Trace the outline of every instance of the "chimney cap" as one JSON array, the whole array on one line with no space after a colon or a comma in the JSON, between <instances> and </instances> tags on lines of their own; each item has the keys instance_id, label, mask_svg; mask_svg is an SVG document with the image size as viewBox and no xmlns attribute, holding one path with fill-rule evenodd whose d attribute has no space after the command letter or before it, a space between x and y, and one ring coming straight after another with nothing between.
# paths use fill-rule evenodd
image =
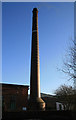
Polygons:
<instances>
[{"instance_id":1,"label":"chimney cap","mask_svg":"<svg viewBox=\"0 0 76 120\"><path fill-rule=\"evenodd\" d=\"M36 11L38 12L38 9L37 8L33 8L33 12L37 12Z\"/></svg>"}]
</instances>

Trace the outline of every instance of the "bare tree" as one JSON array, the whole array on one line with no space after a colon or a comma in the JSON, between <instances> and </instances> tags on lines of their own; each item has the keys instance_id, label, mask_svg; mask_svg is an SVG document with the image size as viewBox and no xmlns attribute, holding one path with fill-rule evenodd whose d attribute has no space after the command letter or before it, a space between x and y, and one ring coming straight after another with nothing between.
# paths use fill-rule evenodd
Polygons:
<instances>
[{"instance_id":1,"label":"bare tree","mask_svg":"<svg viewBox=\"0 0 76 120\"><path fill-rule=\"evenodd\" d=\"M73 88L72 86L68 86L64 84L65 85L61 85L57 90L55 90L56 97L57 96L59 101L64 105L66 111L67 110L76 110L76 92Z\"/></svg>"},{"instance_id":2,"label":"bare tree","mask_svg":"<svg viewBox=\"0 0 76 120\"><path fill-rule=\"evenodd\" d=\"M68 54L66 56L64 62L63 60L63 65L62 69L59 69L66 74L67 76L68 74L68 80L73 80L75 86L76 88L76 41L75 40L73 41L72 39L72 44L73 42L72 46L69 47Z\"/></svg>"}]
</instances>

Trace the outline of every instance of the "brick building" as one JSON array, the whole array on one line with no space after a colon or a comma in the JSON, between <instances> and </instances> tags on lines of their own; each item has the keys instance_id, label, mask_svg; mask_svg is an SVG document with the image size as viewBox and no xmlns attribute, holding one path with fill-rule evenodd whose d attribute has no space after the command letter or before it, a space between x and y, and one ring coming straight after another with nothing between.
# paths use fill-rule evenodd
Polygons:
<instances>
[{"instance_id":1,"label":"brick building","mask_svg":"<svg viewBox=\"0 0 76 120\"><path fill-rule=\"evenodd\" d=\"M27 109L27 105L29 104L27 104L29 97L28 92L29 86L24 85L10 84L1 84L0 82L0 86L3 86L1 87L0 88L3 88L1 89L0 90L0 94L2 89L2 107L3 111L7 111L10 112L15 111L13 112L23 111ZM62 104L63 102L56 96L47 94L41 93L41 98L45 101L46 105L46 110L57 110L57 106L59 106L59 110L62 110L62 106L63 108Z\"/></svg>"},{"instance_id":2,"label":"brick building","mask_svg":"<svg viewBox=\"0 0 76 120\"><path fill-rule=\"evenodd\" d=\"M9 84L2 84L2 107L3 111L10 111L8 112L13 111L22 111L27 109L28 94L28 90L29 86L23 85Z\"/></svg>"},{"instance_id":3,"label":"brick building","mask_svg":"<svg viewBox=\"0 0 76 120\"><path fill-rule=\"evenodd\" d=\"M59 103L59 110L62 110L62 106L61 102L57 97L56 95L52 95L43 93L41 93L41 96L44 101L45 101L46 105L46 110L55 110L53 111L58 110L57 107L57 103Z\"/></svg>"}]
</instances>

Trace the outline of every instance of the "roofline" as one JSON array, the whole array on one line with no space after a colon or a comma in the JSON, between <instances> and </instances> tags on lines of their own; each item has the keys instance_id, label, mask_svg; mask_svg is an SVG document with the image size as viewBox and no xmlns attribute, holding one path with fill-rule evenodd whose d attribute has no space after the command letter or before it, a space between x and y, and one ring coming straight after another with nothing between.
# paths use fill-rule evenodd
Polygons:
<instances>
[{"instance_id":1,"label":"roofline","mask_svg":"<svg viewBox=\"0 0 76 120\"><path fill-rule=\"evenodd\" d=\"M14 84L4 83L0 83L0 85L6 85L17 86L29 87L29 85L24 85Z\"/></svg>"}]
</instances>

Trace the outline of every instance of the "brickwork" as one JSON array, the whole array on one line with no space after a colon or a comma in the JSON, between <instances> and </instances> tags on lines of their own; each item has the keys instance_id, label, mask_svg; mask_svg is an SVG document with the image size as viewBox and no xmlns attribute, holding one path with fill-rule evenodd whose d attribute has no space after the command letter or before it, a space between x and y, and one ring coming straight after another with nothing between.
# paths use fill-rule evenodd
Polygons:
<instances>
[{"instance_id":1,"label":"brickwork","mask_svg":"<svg viewBox=\"0 0 76 120\"><path fill-rule=\"evenodd\" d=\"M7 112L14 111L22 111L22 110L25 106L27 108L28 94L28 86L22 85L8 84L2 84L2 107L4 111L9 111Z\"/></svg>"}]
</instances>

